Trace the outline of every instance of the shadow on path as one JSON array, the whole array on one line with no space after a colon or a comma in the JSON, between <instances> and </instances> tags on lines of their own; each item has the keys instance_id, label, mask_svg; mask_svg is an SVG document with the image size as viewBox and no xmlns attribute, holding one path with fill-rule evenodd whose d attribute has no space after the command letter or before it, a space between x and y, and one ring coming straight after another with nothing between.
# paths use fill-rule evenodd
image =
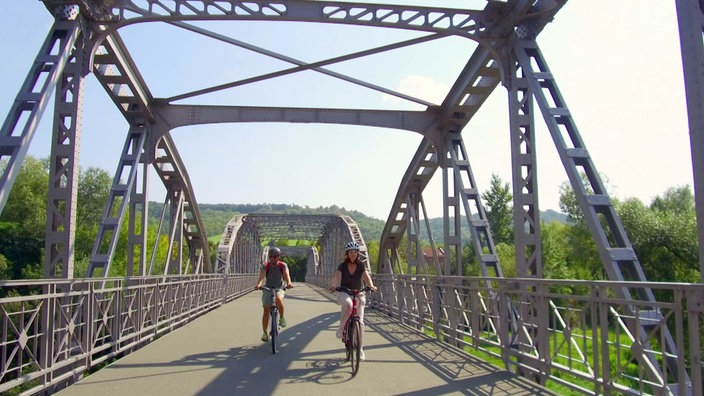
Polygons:
<instances>
[{"instance_id":1,"label":"shadow on path","mask_svg":"<svg viewBox=\"0 0 704 396\"><path fill-rule=\"evenodd\" d=\"M250 293L203 316L59 392L56 396L80 396L165 395L169 396L272 395L296 394L311 395L332 393L362 395L511 395L551 394L540 386L471 356L449 345L439 342L372 309L366 313L365 349L367 357L356 376L352 378L350 363L346 362L342 343L335 337L340 307L332 302L335 295L313 285L301 284L287 293L286 315L289 325L279 335L279 353L272 355L270 344L261 342L261 294Z\"/></svg>"},{"instance_id":2,"label":"shadow on path","mask_svg":"<svg viewBox=\"0 0 704 396\"><path fill-rule=\"evenodd\" d=\"M404 392L403 395L425 396L458 393L466 395L553 395L553 393L527 379L520 377L427 336L414 329L398 323L386 315L370 308L365 318L367 329L374 331L382 336L396 347L401 349L415 360L444 380L446 385L434 386L410 392Z\"/></svg>"}]
</instances>

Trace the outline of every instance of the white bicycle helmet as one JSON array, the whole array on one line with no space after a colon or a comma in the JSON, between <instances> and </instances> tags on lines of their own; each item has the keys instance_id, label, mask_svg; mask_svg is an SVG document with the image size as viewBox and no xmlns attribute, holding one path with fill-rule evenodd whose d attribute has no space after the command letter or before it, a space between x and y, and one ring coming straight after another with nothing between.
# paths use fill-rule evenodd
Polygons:
<instances>
[{"instance_id":1,"label":"white bicycle helmet","mask_svg":"<svg viewBox=\"0 0 704 396\"><path fill-rule=\"evenodd\" d=\"M359 251L360 249L359 245L355 242L353 241L348 243L347 243L345 247L345 251L354 250Z\"/></svg>"}]
</instances>

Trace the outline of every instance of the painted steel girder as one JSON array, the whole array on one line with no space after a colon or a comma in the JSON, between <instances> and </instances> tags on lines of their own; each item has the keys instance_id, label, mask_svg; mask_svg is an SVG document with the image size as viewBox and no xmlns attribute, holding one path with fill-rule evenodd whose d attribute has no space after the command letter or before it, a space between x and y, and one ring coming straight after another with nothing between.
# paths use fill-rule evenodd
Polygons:
<instances>
[{"instance_id":1,"label":"painted steel girder","mask_svg":"<svg viewBox=\"0 0 704 396\"><path fill-rule=\"evenodd\" d=\"M645 277L636 255L607 194L606 189L592 161L590 155L541 53L534 40L517 40L514 49L520 65L525 72L527 81L539 107L566 172L586 221L599 250L602 262L611 280L618 281L627 280L646 281ZM600 216L606 221L607 231L603 228ZM586 176L588 185L582 180L581 169ZM633 297L628 293L620 297L627 299ZM640 296L650 300L652 296ZM533 64L539 69L534 70Z\"/></svg>"},{"instance_id":2,"label":"painted steel girder","mask_svg":"<svg viewBox=\"0 0 704 396\"><path fill-rule=\"evenodd\" d=\"M537 36L553 18L566 2L566 0L548 0L546 1L515 1L511 9L502 10L505 15L495 24L485 32L485 36L497 38L489 46L483 45L476 49L446 96L440 108L441 118L443 127L459 131L467 124L501 80L509 87L511 76L510 71L511 63L506 57L507 43L517 30L529 32L533 36ZM486 9L492 8L497 3L490 3Z\"/></svg>"},{"instance_id":3,"label":"painted steel girder","mask_svg":"<svg viewBox=\"0 0 704 396\"><path fill-rule=\"evenodd\" d=\"M437 114L437 109L430 109L423 111L406 111L384 110L346 109L300 108L196 105L185 105L157 104L152 109L169 125L171 129L183 126L208 124L213 123L250 122L324 123L343 124L362 126L370 126L397 129L425 133L435 121Z\"/></svg>"},{"instance_id":4,"label":"painted steel girder","mask_svg":"<svg viewBox=\"0 0 704 396\"><path fill-rule=\"evenodd\" d=\"M390 214L386 222L381 236L379 264L381 269L388 271L391 269L384 266L390 264L387 260L393 260L393 257L382 257L387 248L395 250L399 245L402 239L406 229L408 216L407 207L407 197L413 192L422 192L429 182L439 165L439 161L437 151L429 138L425 138L421 142L413 158L411 163L403 177L400 187L398 191Z\"/></svg>"},{"instance_id":5,"label":"painted steel girder","mask_svg":"<svg viewBox=\"0 0 704 396\"><path fill-rule=\"evenodd\" d=\"M440 155L437 151L437 146L441 146L442 136L440 121L442 116L439 121L429 126L423 133L426 138L422 140L402 180L381 236L380 256L386 251L396 249L400 242L406 229L408 217L406 204L409 194L414 193L422 194L440 165ZM448 95L452 100L446 99L440 110L453 120L453 129L460 130L465 126L500 82L499 64L492 60L488 50L478 46L462 74L470 75L461 79L471 86L481 87L481 89L474 89L470 87L459 88L455 85ZM387 261L390 257L379 257L380 266Z\"/></svg>"},{"instance_id":6,"label":"painted steel girder","mask_svg":"<svg viewBox=\"0 0 704 396\"><path fill-rule=\"evenodd\" d=\"M81 31L79 21L56 21L47 36L35 59L19 92L16 97L0 131L0 160L8 162L0 177L0 213L4 208L8 197L44 111L56 86L57 82L62 74ZM24 120L24 125L18 124ZM41 81L45 82L38 86Z\"/></svg>"},{"instance_id":7,"label":"painted steel girder","mask_svg":"<svg viewBox=\"0 0 704 396\"><path fill-rule=\"evenodd\" d=\"M88 15L92 15L100 29L105 31L104 35L127 24L152 21L215 20L244 20L295 21L360 25L434 32L463 36L484 44L491 44L500 40L516 26L530 26L535 32L548 21L567 0L519 0L508 2L490 2L483 10L344 2L292 0L280 1L190 0L172 0L168 2L157 0L117 0L108 4L82 0L81 5ZM48 3L57 3L64 0L44 0Z\"/></svg>"},{"instance_id":8,"label":"painted steel girder","mask_svg":"<svg viewBox=\"0 0 704 396\"><path fill-rule=\"evenodd\" d=\"M454 131L459 132L463 129L502 80L510 80L510 73L506 71L509 62L502 57L497 57L496 53L503 53L508 50L506 41L497 41L492 44L493 49L483 45L476 49L440 107L438 121L422 133L426 138L420 144L401 182L381 237L379 262L381 266L396 255L387 253L398 247L407 225L408 216L406 205L407 198L411 192L423 192L439 166L435 146L439 146L443 139L443 134ZM514 2L514 7L500 23L491 28L491 35L510 37L518 27L536 37L567 1ZM538 18L523 18L528 9L540 14Z\"/></svg>"},{"instance_id":9,"label":"painted steel girder","mask_svg":"<svg viewBox=\"0 0 704 396\"><path fill-rule=\"evenodd\" d=\"M188 20L272 20L333 23L428 31L443 35L456 35L469 38L482 44L496 59L501 60L501 56L496 50L517 27L529 26L533 32L538 33L566 1L546 0L522 0L506 3L490 2L484 10L474 10L396 5L310 1L288 1L284 2L208 0L177 0L167 3L151 0L139 2L125 0L105 5L91 6L92 2L84 0L82 6L86 14L93 15L94 25L100 32L94 40L95 46L125 24L152 21L169 21L173 23ZM459 96L468 84L462 78L468 75L465 70L448 96L454 104L458 104ZM106 6L102 17L90 11ZM183 24L178 24L187 29L201 29Z\"/></svg>"},{"instance_id":10,"label":"painted steel girder","mask_svg":"<svg viewBox=\"0 0 704 396\"><path fill-rule=\"evenodd\" d=\"M454 193L460 200L464 210L465 220L469 226L475 253L480 264L482 276L487 277L503 277L488 221L473 174L468 156L462 139L459 134L448 134L445 146L450 157L454 180ZM493 269L493 273L489 273L489 269ZM454 215L458 217L459 212Z\"/></svg>"},{"instance_id":11,"label":"painted steel girder","mask_svg":"<svg viewBox=\"0 0 704 396\"><path fill-rule=\"evenodd\" d=\"M194 191L184 164L169 133L165 133L157 142L154 153L153 166L166 189L168 194L175 191L180 191L183 196L183 235L188 245L191 257L193 263L202 263L202 273L209 273L213 272L210 260L209 246L206 232L195 197Z\"/></svg>"},{"instance_id":12,"label":"painted steel girder","mask_svg":"<svg viewBox=\"0 0 704 396\"><path fill-rule=\"evenodd\" d=\"M437 147L441 141L440 125L434 123L422 133L427 137L421 141L402 180L392 206L381 236L381 246L389 248L397 248L406 229L407 225L406 202L410 193L415 192L422 194L440 165L440 155L437 151ZM449 101L443 105L440 109L450 108L454 109L452 113L462 112L462 117L454 117L454 129L461 130L486 100L500 82L498 64L489 57L489 52L480 46L475 52L466 69L472 72L472 77L467 78L471 86L482 87L476 89L466 86L462 95L457 95L458 99L462 96L462 104L456 105ZM381 256L378 263L382 263ZM380 249L381 255L384 249Z\"/></svg>"},{"instance_id":13,"label":"painted steel girder","mask_svg":"<svg viewBox=\"0 0 704 396\"><path fill-rule=\"evenodd\" d=\"M83 101L83 92L84 80L81 72L83 51L75 51L67 63L56 89L54 104L54 113L49 170L49 181L47 200L47 215L45 231L45 241L43 273L45 278L59 277L66 278L74 278L74 251L76 224L76 212L79 169L78 161L81 133L81 112Z\"/></svg>"},{"instance_id":14,"label":"painted steel girder","mask_svg":"<svg viewBox=\"0 0 704 396\"><path fill-rule=\"evenodd\" d=\"M178 235L176 246L180 246L181 236L185 239L189 247L190 257L194 273L212 272L209 257L209 248L203 225L192 192L192 187L189 180L182 171L183 167L180 158L174 150L170 135L166 134L158 143L155 152L156 157L152 162L166 188L172 203L178 206L172 212L172 224L169 241L171 247ZM127 210L130 195L134 190L140 163L144 160L143 155L148 155L144 149L148 133L145 126L131 128L126 141L118 168L115 174L111 191L93 249L86 277L92 277L96 275L97 270L101 270L100 277L108 277L124 216ZM185 268L179 260L179 272ZM127 173L127 180L120 180Z\"/></svg>"},{"instance_id":15,"label":"painted steel girder","mask_svg":"<svg viewBox=\"0 0 704 396\"><path fill-rule=\"evenodd\" d=\"M343 257L345 244L350 241L356 241L360 246L360 256L367 267L369 266L367 248L360 230L352 218L342 215L308 215L260 214L235 215L226 226L218 248L218 270L230 273L257 272L262 260L266 258L267 246L261 246L273 240L290 239L318 241L321 251L321 256L316 251L317 264L314 268L325 273L330 273L337 264L337 260ZM259 254L247 255L249 262L245 263L237 263L238 249L250 249L253 243Z\"/></svg>"},{"instance_id":16,"label":"painted steel girder","mask_svg":"<svg viewBox=\"0 0 704 396\"><path fill-rule=\"evenodd\" d=\"M150 106L153 99L146 84L140 74L129 53L117 32L114 32L103 40L91 55L94 75L123 115L129 122L144 123L153 121L154 117L151 113Z\"/></svg>"},{"instance_id":17,"label":"painted steel girder","mask_svg":"<svg viewBox=\"0 0 704 396\"><path fill-rule=\"evenodd\" d=\"M702 42L702 36L704 32L704 10L700 1L694 0L676 0L677 13L686 98L694 182L695 207L697 220L698 240L704 242L704 46ZM698 247L701 282L704 283L704 243L699 243Z\"/></svg>"},{"instance_id":18,"label":"painted steel girder","mask_svg":"<svg viewBox=\"0 0 704 396\"><path fill-rule=\"evenodd\" d=\"M514 240L516 263L516 274L518 278L531 277L543 278L540 215L538 196L537 169L537 154L535 148L535 124L533 106L533 95L520 67L517 67L513 81L509 89L510 132L512 168Z\"/></svg>"},{"instance_id":19,"label":"painted steel girder","mask_svg":"<svg viewBox=\"0 0 704 396\"><path fill-rule=\"evenodd\" d=\"M105 27L107 32L128 24L146 21L193 20L231 20L235 19L250 20L295 21L350 24L383 27L389 27L425 31L446 32L482 40L481 34L485 29L498 21L502 10L473 10L378 4L296 0L276 1L194 0L173 0L166 2L155 0L138 1L121 0L105 6L105 19L97 22Z\"/></svg>"},{"instance_id":20,"label":"painted steel girder","mask_svg":"<svg viewBox=\"0 0 704 396\"><path fill-rule=\"evenodd\" d=\"M243 225L245 215L235 215L226 225L217 248L217 253L215 269L215 273L230 273L229 269L230 259L236 237L237 237L240 229Z\"/></svg>"},{"instance_id":21,"label":"painted steel girder","mask_svg":"<svg viewBox=\"0 0 704 396\"><path fill-rule=\"evenodd\" d=\"M635 252L587 150L571 115L543 56L534 40L516 40L513 49L546 122L549 131L564 167L585 221L597 246L601 261L610 280L648 282ZM653 303L650 310L633 311L628 304L624 304L624 311L619 316L620 320L625 320L646 348L650 350L651 323L663 320L651 288L645 287L633 293L626 287L616 287L615 292L619 299L626 301L640 300ZM650 353L644 353L641 362L652 380L658 382L667 381L668 370L660 365L677 366L670 358L660 364L657 357ZM663 336L657 339L672 356L677 356L677 347L667 327L661 330ZM678 378L680 382L691 383L690 378ZM672 370L670 374L676 377L682 374ZM587 180L582 180L581 169Z\"/></svg>"},{"instance_id":22,"label":"painted steel girder","mask_svg":"<svg viewBox=\"0 0 704 396\"><path fill-rule=\"evenodd\" d=\"M155 122L150 108L153 98L120 37L116 31L101 41L93 57L93 72L100 83L126 119L132 124L142 124ZM150 160L168 193L175 191L182 191L184 195L184 226L184 235L188 244L192 261L196 267L195 271L212 272L209 256L209 246L190 180L176 148L169 134L164 132L158 136L150 136L162 128L151 128L149 138L153 141L158 140L153 154L154 158Z\"/></svg>"},{"instance_id":23,"label":"painted steel girder","mask_svg":"<svg viewBox=\"0 0 704 396\"><path fill-rule=\"evenodd\" d=\"M94 16L94 25L100 32L94 40L95 46L125 24L152 21L168 21L177 24L181 21L192 20L258 20L315 22L359 25L434 32L441 35L457 35L477 41L497 59L501 61L500 52L496 51L518 26L527 31L528 27L537 34L562 6L566 0L519 0L507 3L490 2L484 10L474 10L396 5L310 1L288 1L284 2L208 0L175 0L168 3L152 0L137 2L125 0L106 5L92 6L90 1L83 0L82 8L93 10L105 6L103 17ZM468 84L464 79L469 74L465 71L455 85L448 96L453 106L445 104L446 113L458 114L454 109ZM200 29L184 24L178 24L185 29ZM474 87L481 90L486 87Z\"/></svg>"},{"instance_id":24,"label":"painted steel girder","mask_svg":"<svg viewBox=\"0 0 704 396\"><path fill-rule=\"evenodd\" d=\"M86 277L93 277L99 269L103 278L109 277L110 268L117 244L120 230L129 201L128 196L131 192L136 179L141 156L142 156L147 134L146 127L132 127L127 135L118 167L114 175L111 189L93 247L89 265L87 269ZM121 179L126 174L126 180Z\"/></svg>"}]
</instances>

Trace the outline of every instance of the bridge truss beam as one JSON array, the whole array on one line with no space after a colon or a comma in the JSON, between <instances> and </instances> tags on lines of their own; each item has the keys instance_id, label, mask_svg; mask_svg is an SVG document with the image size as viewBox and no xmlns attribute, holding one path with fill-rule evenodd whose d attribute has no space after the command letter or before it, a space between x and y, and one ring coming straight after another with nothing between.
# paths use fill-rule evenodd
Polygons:
<instances>
[{"instance_id":1,"label":"bridge truss beam","mask_svg":"<svg viewBox=\"0 0 704 396\"><path fill-rule=\"evenodd\" d=\"M351 217L343 215L306 215L248 214L234 216L225 227L217 252L218 256L215 268L217 273L236 274L249 274L258 272L261 265L267 260L269 247L274 246L281 248L283 254L302 255L299 247L291 247L284 245L275 245L277 241L286 240L310 241L311 245L305 246L304 251L307 258L308 275L313 276L317 275L332 276L344 256L344 245L353 240L360 246L360 259L369 268L368 250L360 229Z\"/></svg>"}]
</instances>

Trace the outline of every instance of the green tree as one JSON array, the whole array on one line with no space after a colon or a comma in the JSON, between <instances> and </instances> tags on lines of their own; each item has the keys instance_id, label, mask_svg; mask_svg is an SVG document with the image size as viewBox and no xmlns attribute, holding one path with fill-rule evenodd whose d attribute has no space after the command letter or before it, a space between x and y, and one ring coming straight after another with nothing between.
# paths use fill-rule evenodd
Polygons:
<instances>
[{"instance_id":1,"label":"green tree","mask_svg":"<svg viewBox=\"0 0 704 396\"><path fill-rule=\"evenodd\" d=\"M618 213L645 274L649 281L667 282L698 282L699 277L696 220L694 208L694 198L689 187L670 188L661 196L656 197L648 207L639 200L632 197L616 207Z\"/></svg>"},{"instance_id":2,"label":"green tree","mask_svg":"<svg viewBox=\"0 0 704 396\"><path fill-rule=\"evenodd\" d=\"M576 279L595 280L605 279L603 266L601 262L597 247L584 219L584 215L578 205L576 197L570 184L566 182L560 186L560 196L559 201L562 212L568 215L568 220L573 223L566 228L564 237L568 248L566 253L565 259L570 272Z\"/></svg>"},{"instance_id":3,"label":"green tree","mask_svg":"<svg viewBox=\"0 0 704 396\"><path fill-rule=\"evenodd\" d=\"M102 220L104 209L110 192L112 181L110 176L106 171L92 167L79 172L77 192L76 211L75 257L74 272L74 276L78 276L82 272L82 277L85 273L99 226Z\"/></svg>"},{"instance_id":4,"label":"green tree","mask_svg":"<svg viewBox=\"0 0 704 396\"><path fill-rule=\"evenodd\" d=\"M46 164L28 155L24 161L17 176L12 189L9 195L4 209L0 217L0 221L15 223L19 225L29 232L43 235L46 222L46 208L49 174Z\"/></svg>"},{"instance_id":5,"label":"green tree","mask_svg":"<svg viewBox=\"0 0 704 396\"><path fill-rule=\"evenodd\" d=\"M281 258L288 266L290 275L292 282L301 282L305 281L305 277L307 272L307 261L306 257L294 256L286 256Z\"/></svg>"},{"instance_id":6,"label":"green tree","mask_svg":"<svg viewBox=\"0 0 704 396\"><path fill-rule=\"evenodd\" d=\"M511 208L512 197L509 184L503 182L501 178L496 174L492 174L489 190L482 194L482 199L484 200L484 204L488 207L486 215L489 223L495 244L502 243L513 244L514 233L513 232L512 207Z\"/></svg>"},{"instance_id":7,"label":"green tree","mask_svg":"<svg viewBox=\"0 0 704 396\"><path fill-rule=\"evenodd\" d=\"M516 268L515 264L516 260L515 255L515 246L512 244L502 242L495 245L497 255L502 269L503 276L510 278L516 276Z\"/></svg>"},{"instance_id":8,"label":"green tree","mask_svg":"<svg viewBox=\"0 0 704 396\"><path fill-rule=\"evenodd\" d=\"M11 274L9 265L7 260L4 255L0 254L0 279L4 280L8 280L11 279Z\"/></svg>"},{"instance_id":9,"label":"green tree","mask_svg":"<svg viewBox=\"0 0 704 396\"><path fill-rule=\"evenodd\" d=\"M694 195L689 186L681 186L679 187L671 187L661 196L654 198L650 206L651 209L661 212L669 212L673 214L689 216L695 214Z\"/></svg>"},{"instance_id":10,"label":"green tree","mask_svg":"<svg viewBox=\"0 0 704 396\"><path fill-rule=\"evenodd\" d=\"M569 221L573 223L583 222L584 216L578 202L571 185L569 182L563 182L559 189L559 205L561 212L565 213Z\"/></svg>"},{"instance_id":11,"label":"green tree","mask_svg":"<svg viewBox=\"0 0 704 396\"><path fill-rule=\"evenodd\" d=\"M99 224L102 218L106 202L110 193L112 183L112 179L107 171L95 167L91 167L79 173L76 210L76 220L79 225L93 226Z\"/></svg>"},{"instance_id":12,"label":"green tree","mask_svg":"<svg viewBox=\"0 0 704 396\"><path fill-rule=\"evenodd\" d=\"M44 236L39 234L30 232L17 223L5 222L0 222L0 254L6 258L8 267L7 271L10 279L23 279L23 271L24 267L35 267L39 266L43 259L43 248ZM40 275L36 277L41 279L41 270ZM36 272L33 270L28 273Z\"/></svg>"},{"instance_id":13,"label":"green tree","mask_svg":"<svg viewBox=\"0 0 704 396\"><path fill-rule=\"evenodd\" d=\"M543 258L543 274L544 278L553 279L574 279L575 275L567 265L567 260L570 248L569 248L567 235L569 226L558 222L551 222L549 223L543 223L541 227L541 246Z\"/></svg>"},{"instance_id":14,"label":"green tree","mask_svg":"<svg viewBox=\"0 0 704 396\"><path fill-rule=\"evenodd\" d=\"M378 273L378 268L379 246L379 241L373 240L375 241L365 241L367 246L368 256L370 268L372 274Z\"/></svg>"},{"instance_id":15,"label":"green tree","mask_svg":"<svg viewBox=\"0 0 704 396\"><path fill-rule=\"evenodd\" d=\"M45 234L48 175L47 164L27 155L16 178L3 211L0 215L0 253L7 259L8 273L12 279L41 278L41 264L43 260L44 234Z\"/></svg>"}]
</instances>

